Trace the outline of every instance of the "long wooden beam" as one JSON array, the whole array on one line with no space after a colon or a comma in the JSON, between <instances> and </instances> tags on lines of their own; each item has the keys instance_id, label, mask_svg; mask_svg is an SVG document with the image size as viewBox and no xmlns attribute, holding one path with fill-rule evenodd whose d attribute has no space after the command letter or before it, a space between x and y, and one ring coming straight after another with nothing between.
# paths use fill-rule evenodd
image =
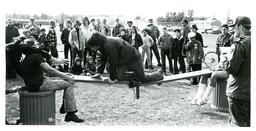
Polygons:
<instances>
[{"instance_id":1,"label":"long wooden beam","mask_svg":"<svg viewBox=\"0 0 256 131\"><path fill-rule=\"evenodd\" d=\"M165 76L163 80L155 81L156 82L142 83L141 85L143 86L155 84L160 84L162 83L174 81L184 79L200 76L211 74L213 71L208 69L204 69L204 70L190 72L186 73L178 74L175 75ZM109 77L92 78L88 76L78 76L76 74L74 78L76 82L80 82L97 83L108 83L107 78ZM121 82L115 83L116 84L129 84L129 81L119 81Z\"/></svg>"}]
</instances>

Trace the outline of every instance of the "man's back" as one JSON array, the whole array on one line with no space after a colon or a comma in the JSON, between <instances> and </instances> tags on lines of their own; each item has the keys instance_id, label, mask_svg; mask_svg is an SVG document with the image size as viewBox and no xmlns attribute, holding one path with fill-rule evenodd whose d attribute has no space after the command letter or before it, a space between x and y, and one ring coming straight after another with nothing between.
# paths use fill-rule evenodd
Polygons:
<instances>
[{"instance_id":1,"label":"man's back","mask_svg":"<svg viewBox=\"0 0 256 131\"><path fill-rule=\"evenodd\" d=\"M41 64L45 62L45 59L41 56L43 55L37 54L32 54L30 55L26 55L25 59L22 61L21 66L21 76L24 80L26 87L31 91L37 91L40 87L42 84L44 80L43 73L43 71L40 65Z\"/></svg>"}]
</instances>

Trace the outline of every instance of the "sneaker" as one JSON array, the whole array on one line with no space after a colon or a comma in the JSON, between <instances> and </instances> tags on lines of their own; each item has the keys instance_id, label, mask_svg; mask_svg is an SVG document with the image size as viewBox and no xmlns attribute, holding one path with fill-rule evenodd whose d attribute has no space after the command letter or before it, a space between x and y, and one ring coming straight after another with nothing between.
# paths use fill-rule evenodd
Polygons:
<instances>
[{"instance_id":1,"label":"sneaker","mask_svg":"<svg viewBox=\"0 0 256 131\"><path fill-rule=\"evenodd\" d=\"M162 67L162 64L160 63L159 62L158 67Z\"/></svg>"},{"instance_id":2,"label":"sneaker","mask_svg":"<svg viewBox=\"0 0 256 131\"><path fill-rule=\"evenodd\" d=\"M200 99L195 103L200 106L206 104L207 102L207 100L205 99Z\"/></svg>"},{"instance_id":3,"label":"sneaker","mask_svg":"<svg viewBox=\"0 0 256 131\"><path fill-rule=\"evenodd\" d=\"M65 121L68 122L72 121L78 123L84 122L84 120L79 118L75 113L67 113L65 117Z\"/></svg>"},{"instance_id":4,"label":"sneaker","mask_svg":"<svg viewBox=\"0 0 256 131\"><path fill-rule=\"evenodd\" d=\"M190 104L195 105L197 104L197 98L194 98L190 103Z\"/></svg>"}]
</instances>

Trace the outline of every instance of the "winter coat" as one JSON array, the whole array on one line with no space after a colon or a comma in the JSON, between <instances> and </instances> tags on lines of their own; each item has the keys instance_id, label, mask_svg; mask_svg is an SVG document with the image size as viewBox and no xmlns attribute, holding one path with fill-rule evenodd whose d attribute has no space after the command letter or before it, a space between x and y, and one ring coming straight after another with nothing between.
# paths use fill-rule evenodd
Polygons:
<instances>
[{"instance_id":1,"label":"winter coat","mask_svg":"<svg viewBox=\"0 0 256 131\"><path fill-rule=\"evenodd\" d=\"M201 43L197 40L193 41L189 41L185 46L186 52L186 56L188 64L202 64L202 59L204 55L203 47L202 47Z\"/></svg>"}]
</instances>

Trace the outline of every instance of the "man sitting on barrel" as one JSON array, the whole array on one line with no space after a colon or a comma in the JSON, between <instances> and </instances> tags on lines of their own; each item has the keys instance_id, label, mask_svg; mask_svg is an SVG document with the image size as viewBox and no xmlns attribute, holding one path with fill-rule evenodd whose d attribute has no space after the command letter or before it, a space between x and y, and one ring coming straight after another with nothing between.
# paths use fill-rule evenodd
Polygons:
<instances>
[{"instance_id":1,"label":"man sitting on barrel","mask_svg":"<svg viewBox=\"0 0 256 131\"><path fill-rule=\"evenodd\" d=\"M26 85L25 90L32 92L47 91L51 91L60 90L64 89L63 98L63 103L60 109L60 113L63 114L67 113L65 117L65 121L83 122L85 120L78 118L78 117L75 113L78 111L76 107L76 101L74 96L73 85L74 81L73 77L67 74L60 72L57 70L51 67L46 61L41 54L35 53L33 54L27 54L21 64L21 73L20 73ZM52 80L48 78L43 75L43 71L44 71L50 74L63 78L63 80ZM29 39L25 39L23 43L27 46L31 46L38 47L40 46L33 41Z\"/></svg>"}]
</instances>

